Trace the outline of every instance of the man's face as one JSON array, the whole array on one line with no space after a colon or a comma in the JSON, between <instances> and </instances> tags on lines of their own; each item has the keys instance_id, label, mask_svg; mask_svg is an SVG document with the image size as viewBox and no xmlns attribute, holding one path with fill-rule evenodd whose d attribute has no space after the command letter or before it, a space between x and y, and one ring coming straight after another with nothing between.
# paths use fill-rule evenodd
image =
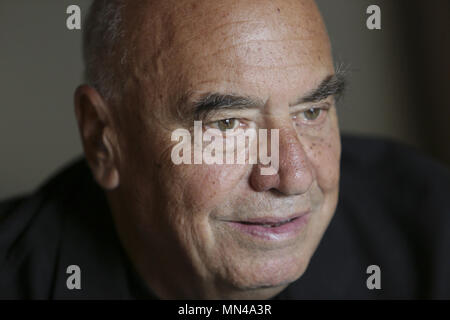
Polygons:
<instances>
[{"instance_id":1,"label":"man's face","mask_svg":"<svg viewBox=\"0 0 450 320\"><path fill-rule=\"evenodd\" d=\"M301 101L322 84L334 72L327 35L316 7L312 1L234 0L209 1L187 0L129 6L124 12L125 20L134 31L130 32L129 42L136 50L128 56L131 67L117 121L120 186L109 195L119 232L138 270L160 296L191 297L242 297L265 298L275 294L302 275L335 210L338 196L340 141L333 96L323 97L318 101ZM221 108L202 117L204 128L279 129L279 171L275 176L260 175L260 165L244 164L188 164L174 165L171 159L171 150L178 141L171 141L171 133L180 127L191 130L194 124L196 103L209 93L250 97L261 104L251 107ZM274 222L284 222L291 218L296 219L275 227Z\"/></svg>"}]
</instances>

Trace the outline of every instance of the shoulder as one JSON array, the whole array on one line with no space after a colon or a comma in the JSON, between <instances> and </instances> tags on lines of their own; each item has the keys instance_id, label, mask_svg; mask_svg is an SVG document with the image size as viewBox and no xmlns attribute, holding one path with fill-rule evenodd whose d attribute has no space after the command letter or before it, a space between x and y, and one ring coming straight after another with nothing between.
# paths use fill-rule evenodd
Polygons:
<instances>
[{"instance_id":1,"label":"shoulder","mask_svg":"<svg viewBox=\"0 0 450 320\"><path fill-rule=\"evenodd\" d=\"M450 257L448 253L450 249L450 173L448 168L411 147L385 139L342 137L341 186L339 206L341 218L357 235L366 252L370 252L375 261L381 261L391 278L391 283L399 282L397 288L411 288L415 286L417 297L435 298L450 297Z\"/></svg>"},{"instance_id":2,"label":"shoulder","mask_svg":"<svg viewBox=\"0 0 450 320\"><path fill-rule=\"evenodd\" d=\"M78 161L57 174L31 195L19 197L0 202L0 298L47 298L50 292L55 265L61 236L61 232L67 205L75 200L80 193L75 191L82 186L83 180L87 179L88 171L83 161ZM26 284L21 279L27 279Z\"/></svg>"}]
</instances>

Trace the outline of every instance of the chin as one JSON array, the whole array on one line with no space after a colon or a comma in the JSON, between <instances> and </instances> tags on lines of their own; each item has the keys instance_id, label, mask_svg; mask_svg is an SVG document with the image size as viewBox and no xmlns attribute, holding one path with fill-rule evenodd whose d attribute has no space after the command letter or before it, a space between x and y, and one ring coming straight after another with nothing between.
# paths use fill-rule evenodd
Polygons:
<instances>
[{"instance_id":1,"label":"chin","mask_svg":"<svg viewBox=\"0 0 450 320\"><path fill-rule=\"evenodd\" d=\"M307 268L309 263L309 258L307 261L292 257L293 258L256 262L258 263L253 262L250 269L244 270L242 265L238 266L239 272L238 270L239 275L232 280L233 285L237 290L253 292L262 291L270 292L272 290L274 295L281 291L290 284L298 279L303 275Z\"/></svg>"},{"instance_id":2,"label":"chin","mask_svg":"<svg viewBox=\"0 0 450 320\"><path fill-rule=\"evenodd\" d=\"M293 282L300 278L304 271L303 270L287 276L285 275L282 277L277 276L271 277L261 277L254 279L251 281L245 281L237 283L234 283L234 286L228 292L230 293L223 298L230 299L240 299L263 300L272 298L281 292L289 285Z\"/></svg>"}]
</instances>

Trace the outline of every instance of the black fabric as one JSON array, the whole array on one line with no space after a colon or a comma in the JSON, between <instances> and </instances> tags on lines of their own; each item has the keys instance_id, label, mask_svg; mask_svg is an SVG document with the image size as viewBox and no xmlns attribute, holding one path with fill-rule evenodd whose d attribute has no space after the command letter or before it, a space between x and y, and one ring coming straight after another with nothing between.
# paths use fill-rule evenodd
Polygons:
<instances>
[{"instance_id":1,"label":"black fabric","mask_svg":"<svg viewBox=\"0 0 450 320\"><path fill-rule=\"evenodd\" d=\"M365 299L450 298L450 172L412 149L385 140L349 137L343 137L343 144L339 204L335 214L304 275L273 299ZM95 183L84 160L79 160L47 183L31 196L13 199L0 204L0 299L151 299L155 298L134 269L120 243L102 191ZM67 275L66 270L69 265L77 265L81 267L82 290L68 290L66 286ZM381 268L381 290L367 290L367 266L375 264Z\"/></svg>"}]
</instances>

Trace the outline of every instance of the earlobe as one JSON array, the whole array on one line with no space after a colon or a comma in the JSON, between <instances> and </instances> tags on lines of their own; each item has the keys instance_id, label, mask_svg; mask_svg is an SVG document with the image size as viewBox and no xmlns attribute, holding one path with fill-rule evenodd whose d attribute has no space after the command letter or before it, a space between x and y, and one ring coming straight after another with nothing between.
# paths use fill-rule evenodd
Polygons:
<instances>
[{"instance_id":1,"label":"earlobe","mask_svg":"<svg viewBox=\"0 0 450 320\"><path fill-rule=\"evenodd\" d=\"M119 172L117 168L116 157L117 141L114 137L114 129L111 114L111 110L98 92L93 88L86 85L79 86L75 93L75 112L86 158L95 179L99 185L105 189L110 190L115 189L119 184Z\"/></svg>"}]
</instances>

